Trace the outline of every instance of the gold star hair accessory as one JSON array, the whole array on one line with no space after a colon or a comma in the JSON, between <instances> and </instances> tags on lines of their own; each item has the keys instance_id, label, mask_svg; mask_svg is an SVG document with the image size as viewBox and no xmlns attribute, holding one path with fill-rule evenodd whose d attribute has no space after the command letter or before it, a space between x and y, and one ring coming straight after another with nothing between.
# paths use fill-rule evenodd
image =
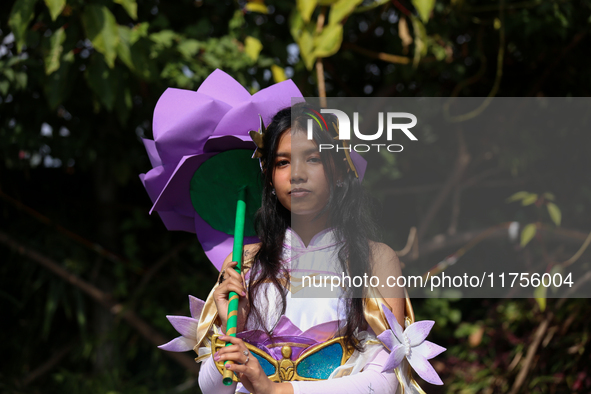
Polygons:
<instances>
[{"instance_id":1,"label":"gold star hair accessory","mask_svg":"<svg viewBox=\"0 0 591 394\"><path fill-rule=\"evenodd\" d=\"M264 144L264 136L266 132L266 129L261 115L259 113L259 118L260 122L259 131L255 131L253 130L249 131L249 135L257 147L253 154L252 158L258 158L261 167L261 171L264 171L264 159L265 155Z\"/></svg>"}]
</instances>

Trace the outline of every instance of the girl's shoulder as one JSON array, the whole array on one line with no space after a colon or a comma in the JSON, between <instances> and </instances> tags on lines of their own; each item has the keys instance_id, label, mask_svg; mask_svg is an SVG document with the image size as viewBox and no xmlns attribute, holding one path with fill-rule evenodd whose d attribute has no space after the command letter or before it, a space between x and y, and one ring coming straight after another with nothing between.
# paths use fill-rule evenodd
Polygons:
<instances>
[{"instance_id":1,"label":"girl's shoulder","mask_svg":"<svg viewBox=\"0 0 591 394\"><path fill-rule=\"evenodd\" d=\"M369 245L371 254L370 261L372 266L377 272L386 273L393 273L400 274L400 262L396 253L391 247L383 243L369 240Z\"/></svg>"}]
</instances>

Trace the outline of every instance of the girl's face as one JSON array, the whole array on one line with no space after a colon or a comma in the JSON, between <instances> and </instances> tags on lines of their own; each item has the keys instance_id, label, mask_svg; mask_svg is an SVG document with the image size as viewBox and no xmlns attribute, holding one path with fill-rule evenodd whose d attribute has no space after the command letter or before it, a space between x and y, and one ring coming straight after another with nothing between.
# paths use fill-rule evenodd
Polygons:
<instances>
[{"instance_id":1,"label":"girl's face","mask_svg":"<svg viewBox=\"0 0 591 394\"><path fill-rule=\"evenodd\" d=\"M314 141L308 140L304 132L291 133L288 129L280 138L274 165L273 182L277 197L283 206L294 215L303 216L309 216L312 220L326 205L330 195L330 189L318 148Z\"/></svg>"}]
</instances>

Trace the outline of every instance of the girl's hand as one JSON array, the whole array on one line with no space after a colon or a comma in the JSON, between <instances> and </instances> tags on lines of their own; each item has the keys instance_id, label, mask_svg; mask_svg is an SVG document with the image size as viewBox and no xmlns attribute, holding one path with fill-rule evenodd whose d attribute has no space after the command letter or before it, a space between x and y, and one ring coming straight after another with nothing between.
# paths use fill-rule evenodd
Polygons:
<instances>
[{"instance_id":1,"label":"girl's hand","mask_svg":"<svg viewBox=\"0 0 591 394\"><path fill-rule=\"evenodd\" d=\"M249 304L245 284L244 276L235 271L235 268L238 262L226 261L223 265L218 281L221 280L222 273L224 274L223 281L219 284L214 292L214 302L215 302L219 317L222 323L222 332L226 333L226 328L228 308L228 303L229 293L232 291L238 294L239 298L238 315L237 331L242 331L249 308Z\"/></svg>"},{"instance_id":2,"label":"girl's hand","mask_svg":"<svg viewBox=\"0 0 591 394\"><path fill-rule=\"evenodd\" d=\"M228 342L232 343L232 345L224 347L214 354L214 361L224 361L229 360L234 362L234 364L227 364L226 368L236 373L244 387L251 393L256 394L273 394L287 392L283 390L289 388L283 384L277 384L270 380L265 374L257 359L248 349L241 339L228 336L220 336L219 339ZM291 384L287 385L291 388Z\"/></svg>"}]
</instances>

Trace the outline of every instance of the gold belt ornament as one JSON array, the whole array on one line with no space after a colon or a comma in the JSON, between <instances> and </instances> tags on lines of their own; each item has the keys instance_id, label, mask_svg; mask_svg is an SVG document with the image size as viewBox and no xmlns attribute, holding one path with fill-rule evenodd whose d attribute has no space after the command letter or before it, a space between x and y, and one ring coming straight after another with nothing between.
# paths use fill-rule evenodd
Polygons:
<instances>
[{"instance_id":1,"label":"gold belt ornament","mask_svg":"<svg viewBox=\"0 0 591 394\"><path fill-rule=\"evenodd\" d=\"M291 361L292 347L309 347L305 344L293 343L278 343L271 345L274 347L281 346L282 360L277 360L262 350L244 341L248 349L258 360L269 379L275 382L296 381L309 381L326 380L333 370L347 362L353 353L355 348L345 346L344 337L337 337L304 351L296 360ZM225 342L220 340L218 334L213 334L211 341L212 355L225 346ZM224 361L220 360L215 363L218 370L223 374L224 369ZM240 382L234 373L233 381Z\"/></svg>"}]
</instances>

